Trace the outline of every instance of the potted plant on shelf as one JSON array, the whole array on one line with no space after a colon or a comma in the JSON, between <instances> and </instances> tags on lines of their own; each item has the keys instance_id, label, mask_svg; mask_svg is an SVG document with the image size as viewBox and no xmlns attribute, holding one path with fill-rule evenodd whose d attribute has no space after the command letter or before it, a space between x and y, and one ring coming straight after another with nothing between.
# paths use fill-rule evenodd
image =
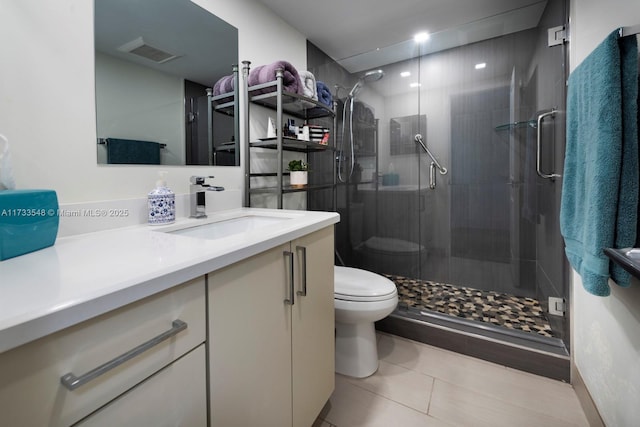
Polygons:
<instances>
[{"instance_id":1,"label":"potted plant on shelf","mask_svg":"<svg viewBox=\"0 0 640 427\"><path fill-rule=\"evenodd\" d=\"M291 160L288 165L288 169L290 172L290 185L293 187L303 187L307 185L308 164L302 160Z\"/></svg>"}]
</instances>

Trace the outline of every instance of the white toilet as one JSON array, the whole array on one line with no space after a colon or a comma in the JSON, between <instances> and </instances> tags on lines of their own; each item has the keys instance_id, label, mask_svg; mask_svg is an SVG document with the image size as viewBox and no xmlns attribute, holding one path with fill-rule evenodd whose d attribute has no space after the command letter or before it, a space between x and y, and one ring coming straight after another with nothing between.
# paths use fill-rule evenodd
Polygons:
<instances>
[{"instance_id":1,"label":"white toilet","mask_svg":"<svg viewBox=\"0 0 640 427\"><path fill-rule=\"evenodd\" d=\"M374 322L382 319L392 313L398 304L397 288L392 281L382 276L365 270L347 267L335 266L335 288L334 292L336 343L335 369L337 373L353 377L362 378L372 375L378 368L378 357Z\"/></svg>"}]
</instances>

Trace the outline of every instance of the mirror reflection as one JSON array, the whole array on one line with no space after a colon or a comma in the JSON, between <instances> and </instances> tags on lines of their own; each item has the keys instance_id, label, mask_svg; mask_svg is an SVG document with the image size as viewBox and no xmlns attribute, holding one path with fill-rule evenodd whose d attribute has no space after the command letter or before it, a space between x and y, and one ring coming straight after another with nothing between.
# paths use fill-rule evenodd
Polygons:
<instances>
[{"instance_id":1,"label":"mirror reflection","mask_svg":"<svg viewBox=\"0 0 640 427\"><path fill-rule=\"evenodd\" d=\"M238 116L208 112L207 88L212 88L217 80L232 73L233 66L238 63L238 33L237 29L189 0L95 0L95 58L97 141L98 164L224 165L239 166L237 140Z\"/></svg>"}]
</instances>

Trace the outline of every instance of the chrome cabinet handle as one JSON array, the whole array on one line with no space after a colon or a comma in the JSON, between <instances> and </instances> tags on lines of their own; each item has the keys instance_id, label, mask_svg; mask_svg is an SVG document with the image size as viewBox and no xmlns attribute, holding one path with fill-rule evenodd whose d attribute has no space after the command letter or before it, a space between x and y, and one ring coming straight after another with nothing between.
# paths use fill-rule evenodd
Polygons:
<instances>
[{"instance_id":1,"label":"chrome cabinet handle","mask_svg":"<svg viewBox=\"0 0 640 427\"><path fill-rule=\"evenodd\" d=\"M294 282L294 256L293 252L288 251L284 251L283 254L284 256L289 258L289 298L284 300L285 305L294 305L295 301Z\"/></svg>"},{"instance_id":2,"label":"chrome cabinet handle","mask_svg":"<svg viewBox=\"0 0 640 427\"><path fill-rule=\"evenodd\" d=\"M545 117L550 116L554 116L557 111L556 109L551 109L553 110L543 113L539 114L537 118L537 146L536 169L537 173L541 178L548 179L554 179L562 176L554 173L547 174L541 171L541 124Z\"/></svg>"},{"instance_id":3,"label":"chrome cabinet handle","mask_svg":"<svg viewBox=\"0 0 640 427\"><path fill-rule=\"evenodd\" d=\"M68 389L72 391L120 365L142 353L152 348L162 342L176 335L180 332L187 329L188 324L176 318L172 323L171 329L157 336L102 365L78 377L71 373L67 373L60 378L61 383Z\"/></svg>"},{"instance_id":4,"label":"chrome cabinet handle","mask_svg":"<svg viewBox=\"0 0 640 427\"><path fill-rule=\"evenodd\" d=\"M307 264L306 247L300 246L296 246L296 251L301 252L302 256L302 275L301 273L302 281L301 279L302 285L302 290L298 291L296 295L303 296L307 296Z\"/></svg>"}]
</instances>

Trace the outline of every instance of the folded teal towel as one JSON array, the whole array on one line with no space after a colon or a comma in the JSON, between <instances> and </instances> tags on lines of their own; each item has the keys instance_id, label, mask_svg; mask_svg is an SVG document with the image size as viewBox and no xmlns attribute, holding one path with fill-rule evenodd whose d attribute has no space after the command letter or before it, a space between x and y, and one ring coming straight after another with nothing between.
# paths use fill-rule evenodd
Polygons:
<instances>
[{"instance_id":1,"label":"folded teal towel","mask_svg":"<svg viewBox=\"0 0 640 427\"><path fill-rule=\"evenodd\" d=\"M619 286L629 286L630 274L612 264L602 250L607 247L623 248L633 246L636 239L638 195L638 125L637 121L638 75L638 58L637 41L635 37L619 38L617 31L608 36L570 75L567 100L567 140L560 217L560 228L565 241L565 252L572 267L581 275L585 289L594 295L605 296L610 294L608 280L610 276Z\"/></svg>"}]
</instances>

